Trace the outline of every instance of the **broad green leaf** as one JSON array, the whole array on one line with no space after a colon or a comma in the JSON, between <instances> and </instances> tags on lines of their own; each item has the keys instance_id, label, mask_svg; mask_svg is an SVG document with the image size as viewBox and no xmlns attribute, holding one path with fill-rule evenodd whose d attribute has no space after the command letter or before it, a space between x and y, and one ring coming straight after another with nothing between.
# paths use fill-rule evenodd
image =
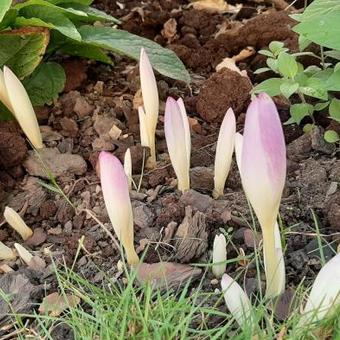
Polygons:
<instances>
[{"instance_id":1,"label":"broad green leaf","mask_svg":"<svg viewBox=\"0 0 340 340\"><path fill-rule=\"evenodd\" d=\"M17 10L13 8L12 8L8 10L0 23L0 31L4 29L6 29L10 26L12 26L15 21L15 20L17 16Z\"/></svg>"},{"instance_id":2,"label":"broad green leaf","mask_svg":"<svg viewBox=\"0 0 340 340\"><path fill-rule=\"evenodd\" d=\"M23 83L25 87L34 106L42 106L45 104L50 104L53 100L57 98L59 93L63 91L66 79L65 73L63 68L59 64L52 62L46 62L38 66L29 78L24 79Z\"/></svg>"},{"instance_id":3,"label":"broad green leaf","mask_svg":"<svg viewBox=\"0 0 340 340\"><path fill-rule=\"evenodd\" d=\"M334 11L339 11L340 9L340 4L338 0L314 0L305 10L302 14L299 15L298 19L299 21L314 20L319 16L328 14Z\"/></svg>"},{"instance_id":4,"label":"broad green leaf","mask_svg":"<svg viewBox=\"0 0 340 340\"><path fill-rule=\"evenodd\" d=\"M333 72L326 81L326 88L330 91L340 91L340 70Z\"/></svg>"},{"instance_id":5,"label":"broad green leaf","mask_svg":"<svg viewBox=\"0 0 340 340\"><path fill-rule=\"evenodd\" d=\"M13 0L1 0L0 5L0 23L4 17L6 13L10 8L12 1Z\"/></svg>"},{"instance_id":6,"label":"broad green leaf","mask_svg":"<svg viewBox=\"0 0 340 340\"><path fill-rule=\"evenodd\" d=\"M64 54L69 55L83 57L88 59L93 60L99 61L108 64L112 64L112 60L111 59L101 48L85 43L79 42L81 43L75 42L68 42L60 47L58 50L59 51Z\"/></svg>"},{"instance_id":7,"label":"broad green leaf","mask_svg":"<svg viewBox=\"0 0 340 340\"><path fill-rule=\"evenodd\" d=\"M294 27L293 30L298 33L304 35L308 39L318 44L329 48L336 49L340 50L340 41L339 37L340 33L340 22L339 18L340 12L340 6L339 1L337 8L330 11L324 14L320 13L316 15L313 15L313 19L304 20Z\"/></svg>"},{"instance_id":8,"label":"broad green leaf","mask_svg":"<svg viewBox=\"0 0 340 340\"><path fill-rule=\"evenodd\" d=\"M284 43L279 41L272 41L269 45L269 50L275 55L282 50L283 47L284 49Z\"/></svg>"},{"instance_id":9,"label":"broad green leaf","mask_svg":"<svg viewBox=\"0 0 340 340\"><path fill-rule=\"evenodd\" d=\"M112 16L107 14L106 13L95 8L79 4L71 3L66 3L61 5L62 8L79 10L87 14L88 18L87 19L83 19L81 20L96 21L107 21L116 23L120 23L120 21Z\"/></svg>"},{"instance_id":10,"label":"broad green leaf","mask_svg":"<svg viewBox=\"0 0 340 340\"><path fill-rule=\"evenodd\" d=\"M274 57L273 53L268 50L260 50L258 53L265 56L269 57L274 58Z\"/></svg>"},{"instance_id":11,"label":"broad green leaf","mask_svg":"<svg viewBox=\"0 0 340 340\"><path fill-rule=\"evenodd\" d=\"M264 92L268 94L270 96L276 96L281 94L281 92L280 87L283 82L283 79L279 78L271 78L262 82L254 87L252 92L255 93L259 93Z\"/></svg>"},{"instance_id":12,"label":"broad green leaf","mask_svg":"<svg viewBox=\"0 0 340 340\"><path fill-rule=\"evenodd\" d=\"M328 100L328 93L326 88L322 81L316 78L309 78L306 82L304 86L300 86L299 91L304 94L308 96L324 100Z\"/></svg>"},{"instance_id":13,"label":"broad green leaf","mask_svg":"<svg viewBox=\"0 0 340 340\"><path fill-rule=\"evenodd\" d=\"M26 28L8 31L4 31L0 33L0 67L6 65L14 71L19 78L23 78L32 73L39 64L46 50L49 40L49 31L45 28L33 28Z\"/></svg>"},{"instance_id":14,"label":"broad green leaf","mask_svg":"<svg viewBox=\"0 0 340 340\"><path fill-rule=\"evenodd\" d=\"M52 8L43 6L36 5L32 5L21 9L19 14L27 18L37 18L41 19L45 23L51 25L57 30L64 35L68 37L77 41L81 41L81 37L75 26L72 21L60 12L56 11ZM36 26L40 25L38 22Z\"/></svg>"},{"instance_id":15,"label":"broad green leaf","mask_svg":"<svg viewBox=\"0 0 340 340\"><path fill-rule=\"evenodd\" d=\"M277 62L277 68L280 73L285 77L292 79L295 77L298 71L298 65L294 57L286 52L282 52L278 57Z\"/></svg>"},{"instance_id":16,"label":"broad green leaf","mask_svg":"<svg viewBox=\"0 0 340 340\"><path fill-rule=\"evenodd\" d=\"M92 4L94 0L62 0L47 0L48 2L53 4L58 5L65 3L70 3L70 2L83 5L88 6Z\"/></svg>"},{"instance_id":17,"label":"broad green leaf","mask_svg":"<svg viewBox=\"0 0 340 340\"><path fill-rule=\"evenodd\" d=\"M269 68L275 72L277 71L278 67L278 63L276 59L272 58L267 58L266 63L267 64Z\"/></svg>"},{"instance_id":18,"label":"broad green leaf","mask_svg":"<svg viewBox=\"0 0 340 340\"><path fill-rule=\"evenodd\" d=\"M108 27L82 26L79 31L84 42L121 54L126 55L138 61L141 49L143 46L146 50L152 65L158 72L168 77L180 80L189 83L190 81L190 76L182 62L173 51L162 47L156 43L147 39L132 34L126 31L116 29Z\"/></svg>"},{"instance_id":19,"label":"broad green leaf","mask_svg":"<svg viewBox=\"0 0 340 340\"><path fill-rule=\"evenodd\" d=\"M313 113L313 107L311 104L301 103L299 104L295 104L290 107L290 113L292 118L296 124L300 124L300 123L304 117L309 116Z\"/></svg>"},{"instance_id":20,"label":"broad green leaf","mask_svg":"<svg viewBox=\"0 0 340 340\"><path fill-rule=\"evenodd\" d=\"M331 118L336 121L340 123L340 100L335 98L333 98L330 104L329 109L329 113Z\"/></svg>"},{"instance_id":21,"label":"broad green leaf","mask_svg":"<svg viewBox=\"0 0 340 340\"><path fill-rule=\"evenodd\" d=\"M299 49L300 51L304 51L312 42L305 37L306 36L300 35L299 35L298 39Z\"/></svg>"},{"instance_id":22,"label":"broad green leaf","mask_svg":"<svg viewBox=\"0 0 340 340\"><path fill-rule=\"evenodd\" d=\"M326 142L331 143L335 143L339 141L340 141L340 137L339 135L336 131L332 130L329 130L324 133L324 138Z\"/></svg>"},{"instance_id":23,"label":"broad green leaf","mask_svg":"<svg viewBox=\"0 0 340 340\"><path fill-rule=\"evenodd\" d=\"M289 99L289 97L297 91L299 87L299 84L297 83L285 81L281 84L280 89L281 93L288 99Z\"/></svg>"},{"instance_id":24,"label":"broad green leaf","mask_svg":"<svg viewBox=\"0 0 340 340\"><path fill-rule=\"evenodd\" d=\"M25 27L29 26L40 27L45 27L50 29L54 29L55 27L53 24L44 22L44 21L38 18L33 18L17 17L15 21L15 25L19 27Z\"/></svg>"}]
</instances>

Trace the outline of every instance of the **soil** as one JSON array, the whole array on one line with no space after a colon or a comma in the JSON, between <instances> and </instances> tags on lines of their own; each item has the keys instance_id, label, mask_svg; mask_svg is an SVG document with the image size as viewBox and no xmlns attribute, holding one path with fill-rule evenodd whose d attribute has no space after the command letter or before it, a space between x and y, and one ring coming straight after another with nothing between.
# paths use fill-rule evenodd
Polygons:
<instances>
[{"instance_id":1,"label":"soil","mask_svg":"<svg viewBox=\"0 0 340 340\"><path fill-rule=\"evenodd\" d=\"M97 0L94 6L122 19L122 28L155 41L174 50L182 60L190 72L193 81L188 88L185 84L157 75L161 104L161 110L157 133L158 164L155 169L143 173L140 192L130 192L135 218L135 237L136 247L140 253L148 245L145 262L152 264L160 260L184 263L210 261L213 238L223 228L232 234L234 246L229 246L228 257L237 256L241 247L247 255L253 251L253 241L261 238L260 232L253 233L246 222L251 220L235 162L226 184L225 195L219 200L212 200L214 156L219 125L227 108L231 106L236 111L238 131L242 132L246 107L250 101L249 90L260 79L252 73L265 62L257 53L238 63L241 70L247 70L248 78L227 69L215 72L215 68L224 58L236 55L249 45L257 51L273 40L280 40L293 50L297 50L297 36L291 29L295 22L283 11L276 11L270 1L243 1L244 8L237 14L213 14L192 9L186 1L127 1L121 6L109 0ZM41 181L48 182L48 176L42 169L36 156L25 141L15 122L2 122L0 126L0 188L1 208L7 205L22 213L26 222L34 231L34 236L23 244L47 263L42 277L40 268L28 268L33 274L25 274L33 285L40 285L47 280L49 291L56 291L56 283L51 270L49 254L53 254L56 259L71 264L75 258L81 236L86 236L74 268L95 283L100 283L101 278L95 269L96 264L110 275L116 274L119 253L111 239L89 213L88 209L112 231L104 205L96 165L98 155L101 150L111 151L122 160L126 148L131 147L135 182L139 182L143 158L139 137L138 116L134 101L140 86L137 62L113 54L114 67L73 58L64 58L63 63L67 76L67 84L64 92L53 105L37 109L46 149L42 158L52 167L58 183L76 209L67 203L63 195L42 186ZM298 126L284 126L288 158L288 174L280 214L286 233L288 286L293 288L306 276L306 284L314 279L321 266L319 258L315 227L316 219L321 233L330 245L324 249L328 259L336 249L340 239L340 168L339 149L323 141L323 129L327 123L305 135ZM191 190L182 195L178 193L164 138L163 125L164 103L167 96L183 97L192 127ZM247 266L245 277L249 294L258 290L254 282L256 268L251 264L228 265L227 271L232 274L237 266ZM14 242L22 243L18 235L7 226L0 229L0 240L12 248ZM164 32L164 26L170 19L177 21L176 31L169 40ZM283 123L288 119L288 106L277 98L277 103ZM8 263L13 270L22 272L27 267L18 260ZM210 282L212 275L208 274L204 287L210 291L214 289Z\"/></svg>"}]
</instances>

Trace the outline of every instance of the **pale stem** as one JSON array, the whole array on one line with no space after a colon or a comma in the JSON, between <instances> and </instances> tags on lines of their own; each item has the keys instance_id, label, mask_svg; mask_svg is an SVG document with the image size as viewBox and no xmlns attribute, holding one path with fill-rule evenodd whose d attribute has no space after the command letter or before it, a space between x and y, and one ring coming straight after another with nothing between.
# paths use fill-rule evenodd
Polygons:
<instances>
[{"instance_id":1,"label":"pale stem","mask_svg":"<svg viewBox=\"0 0 340 340\"><path fill-rule=\"evenodd\" d=\"M190 188L190 183L189 170L187 176L186 175L184 179L180 178L178 178L178 190L180 190L182 192L188 191Z\"/></svg>"},{"instance_id":2,"label":"pale stem","mask_svg":"<svg viewBox=\"0 0 340 340\"><path fill-rule=\"evenodd\" d=\"M156 155L155 138L155 134L151 134L153 135L149 136L149 140L150 156L147 160L146 163L146 168L151 169L155 168L156 164Z\"/></svg>"},{"instance_id":3,"label":"pale stem","mask_svg":"<svg viewBox=\"0 0 340 340\"><path fill-rule=\"evenodd\" d=\"M280 260L277 255L275 248L275 244L274 229L271 224L271 227L262 228L263 232L263 239L264 259L266 279L266 297L271 298L275 297L281 293L280 289L281 285L280 283L281 277L280 279L279 262Z\"/></svg>"}]
</instances>

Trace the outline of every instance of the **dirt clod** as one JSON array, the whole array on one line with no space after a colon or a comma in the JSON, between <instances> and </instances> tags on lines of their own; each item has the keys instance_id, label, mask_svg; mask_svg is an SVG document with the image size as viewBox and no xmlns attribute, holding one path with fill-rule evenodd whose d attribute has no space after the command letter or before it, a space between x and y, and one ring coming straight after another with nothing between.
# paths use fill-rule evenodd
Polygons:
<instances>
[{"instance_id":1,"label":"dirt clod","mask_svg":"<svg viewBox=\"0 0 340 340\"><path fill-rule=\"evenodd\" d=\"M238 73L225 68L220 71L215 73L204 83L198 96L196 107L199 115L205 120L209 122L221 122L226 112L229 108L233 109L236 115L245 110L250 100L250 95L249 93L252 87L250 80L247 78L242 76Z\"/></svg>"},{"instance_id":2,"label":"dirt clod","mask_svg":"<svg viewBox=\"0 0 340 340\"><path fill-rule=\"evenodd\" d=\"M19 134L12 132L1 131L0 132L0 166L5 169L21 164L26 157L27 149L25 141Z\"/></svg>"}]
</instances>

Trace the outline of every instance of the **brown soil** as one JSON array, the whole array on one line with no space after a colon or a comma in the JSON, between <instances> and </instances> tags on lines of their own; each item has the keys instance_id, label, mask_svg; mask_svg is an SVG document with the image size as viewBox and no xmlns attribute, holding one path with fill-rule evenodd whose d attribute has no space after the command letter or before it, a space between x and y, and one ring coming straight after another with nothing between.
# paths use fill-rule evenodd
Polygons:
<instances>
[{"instance_id":1,"label":"brown soil","mask_svg":"<svg viewBox=\"0 0 340 340\"><path fill-rule=\"evenodd\" d=\"M226 69L216 73L214 67L226 57L236 55L245 47L252 46L257 51L273 40L280 40L294 50L297 45L297 36L290 30L294 22L285 12L267 11L258 15L256 1L243 1L248 10L236 16L206 13L188 8L187 1L127 1L122 10L112 0L95 1L96 6L122 19L122 28L154 40L174 50L188 67L192 77L191 88L176 81L157 75L161 106L157 135L158 164L156 169L144 173L141 192L131 192L135 221L136 245L140 252L149 244L146 262L175 261L183 263L209 261L213 239L219 228L232 229L234 243L247 254L253 252L253 244L249 240L251 233L245 220L251 218L235 163L230 173L223 198L216 201L211 198L214 157L219 124L227 108L231 105L238 116L238 130L242 131L245 110L249 100L250 80ZM8 124L5 130L0 127L0 194L2 206L8 205L24 213L24 219L34 231L33 240L27 240L26 247L45 259L47 266L51 261L42 250L48 248L57 259L64 257L67 263L72 263L76 254L79 237L85 236L84 246L86 250L80 252L75 269L94 282L100 282L93 264L112 274L116 271L119 253L109 237L85 210L89 209L111 230L95 168L99 150L113 151L121 160L127 147L131 147L135 182L140 180L143 153L139 142L138 117L133 100L139 86L137 62L114 55L114 67L67 58L63 61L68 77L67 88L54 105L39 110L39 117L43 130L44 143L49 149L46 156L52 158L58 171L57 182L77 209L67 204L62 196L41 186L37 178L48 180L31 153L27 153L27 145L14 124ZM339 190L340 174L339 151L323 141L323 131L321 127L309 134L303 134L299 127L285 126L288 155L288 176L280 213L284 226L293 228L287 235L287 261L288 285L296 286L304 275L311 281L320 267L312 209L318 218L320 231L335 249L339 242L340 220L340 199ZM192 190L181 196L175 189L174 176L164 140L163 121L164 101L168 95L183 97L192 123L192 147L191 172ZM254 84L252 73L264 60L255 54L237 65L247 71ZM177 21L176 38L170 44L162 34L163 26L171 17ZM7 227L2 227L0 239L10 247L15 242L22 242L17 234ZM192 247L188 240L179 244L173 240L184 236L183 230L190 234L190 238L203 240ZM256 273L255 268L249 268L246 275L246 286L251 286ZM111 139L110 130L114 126L121 131L119 139ZM287 120L287 107L279 105L282 122ZM16 270L24 266L18 260L9 264ZM230 245L228 257L237 256L236 249ZM333 249L326 246L325 255L331 257ZM227 271L232 273L237 265L229 265ZM211 290L209 274L205 285ZM57 284L51 279L51 291ZM181 250L179 255L174 249Z\"/></svg>"}]
</instances>

